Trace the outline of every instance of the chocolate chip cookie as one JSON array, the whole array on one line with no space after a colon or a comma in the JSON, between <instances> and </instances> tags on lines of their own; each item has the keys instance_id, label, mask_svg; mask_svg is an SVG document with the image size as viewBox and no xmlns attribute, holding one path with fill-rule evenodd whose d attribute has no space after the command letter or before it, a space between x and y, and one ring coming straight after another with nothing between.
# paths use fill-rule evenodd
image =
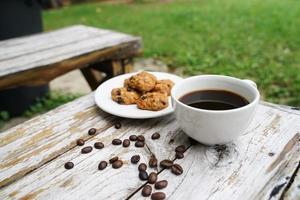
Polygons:
<instances>
[{"instance_id":1,"label":"chocolate chip cookie","mask_svg":"<svg viewBox=\"0 0 300 200\"><path fill-rule=\"evenodd\" d=\"M132 88L137 90L141 92L146 92L150 91L155 88L156 82L157 80L155 76L145 71L143 71L133 76L128 79L125 80L124 85L126 87Z\"/></svg>"},{"instance_id":2,"label":"chocolate chip cookie","mask_svg":"<svg viewBox=\"0 0 300 200\"><path fill-rule=\"evenodd\" d=\"M119 88L114 88L111 92L111 96L114 101L120 104L124 104L127 105L131 104L135 104L138 99L140 98L140 94L136 91L129 88L123 87Z\"/></svg>"},{"instance_id":3,"label":"chocolate chip cookie","mask_svg":"<svg viewBox=\"0 0 300 200\"><path fill-rule=\"evenodd\" d=\"M168 107L168 97L166 94L155 92L148 92L140 97L140 99L136 101L138 108L145 110L149 110L156 111L161 110L167 107Z\"/></svg>"},{"instance_id":4,"label":"chocolate chip cookie","mask_svg":"<svg viewBox=\"0 0 300 200\"><path fill-rule=\"evenodd\" d=\"M164 79L162 80L158 80L153 90L151 91L153 92L157 92L167 94L169 96L170 96L171 90L174 84L173 81L172 81L168 79Z\"/></svg>"}]
</instances>

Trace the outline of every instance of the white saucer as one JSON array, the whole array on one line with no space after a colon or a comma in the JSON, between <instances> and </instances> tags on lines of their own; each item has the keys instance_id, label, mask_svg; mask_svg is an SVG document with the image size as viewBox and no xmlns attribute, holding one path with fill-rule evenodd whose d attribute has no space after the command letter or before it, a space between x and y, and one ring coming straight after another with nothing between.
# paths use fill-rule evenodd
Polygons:
<instances>
[{"instance_id":1,"label":"white saucer","mask_svg":"<svg viewBox=\"0 0 300 200\"><path fill-rule=\"evenodd\" d=\"M136 105L121 105L115 102L111 98L111 91L113 88L122 87L125 79L126 79L137 73L130 73L128 74L124 74L110 79L101 84L97 89L95 93L95 101L98 106L104 111L117 116L121 117L137 119L153 118L162 116L167 115L173 112L173 109L171 103L171 99L169 96L169 106L163 110L157 111L151 111L138 109ZM163 79L168 79L172 80L175 84L182 80L182 78L178 76L172 74L160 72L149 72L156 76L158 80Z\"/></svg>"}]
</instances>

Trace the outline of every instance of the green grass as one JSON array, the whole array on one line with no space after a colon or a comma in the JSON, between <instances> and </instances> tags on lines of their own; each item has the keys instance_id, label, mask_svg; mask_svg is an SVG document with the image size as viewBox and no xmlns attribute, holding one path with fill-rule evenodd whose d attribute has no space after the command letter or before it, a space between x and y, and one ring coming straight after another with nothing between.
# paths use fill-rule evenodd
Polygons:
<instances>
[{"instance_id":1,"label":"green grass","mask_svg":"<svg viewBox=\"0 0 300 200\"><path fill-rule=\"evenodd\" d=\"M74 24L84 24L104 28L112 29L136 35L140 35L143 39L145 56L158 58L164 60L170 67L184 67L186 75L203 74L222 74L251 79L257 82L260 90L266 100L278 103L300 106L300 0L250 0L246 1L236 0L183 0L169 3L139 3L127 5L110 5L98 3L77 5L57 10L46 11L43 16L46 30L51 30Z\"/></svg>"},{"instance_id":2,"label":"green grass","mask_svg":"<svg viewBox=\"0 0 300 200\"><path fill-rule=\"evenodd\" d=\"M65 92L59 91L51 91L51 92L47 94L42 98L36 100L36 103L31 106L30 107L27 111L25 111L23 115L27 117L32 117L37 114L46 112L55 108L59 106L74 100L83 95L77 94L66 94Z\"/></svg>"}]
</instances>

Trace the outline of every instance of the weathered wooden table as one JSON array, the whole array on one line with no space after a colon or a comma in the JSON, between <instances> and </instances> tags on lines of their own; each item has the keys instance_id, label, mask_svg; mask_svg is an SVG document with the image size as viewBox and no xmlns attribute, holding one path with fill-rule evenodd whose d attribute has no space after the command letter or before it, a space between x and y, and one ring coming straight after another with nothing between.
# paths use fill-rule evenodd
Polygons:
<instances>
[{"instance_id":1,"label":"weathered wooden table","mask_svg":"<svg viewBox=\"0 0 300 200\"><path fill-rule=\"evenodd\" d=\"M70 71L76 69L80 69L88 82L91 88L94 89L100 84L101 78L97 72L98 71L106 73L106 79L120 74L129 72L132 67L132 58L141 53L141 40L140 38L117 32L81 25L77 25L54 31L0 41L0 89L3 89L20 86L28 86L39 85L47 83L53 79Z\"/></svg>"},{"instance_id":2,"label":"weathered wooden table","mask_svg":"<svg viewBox=\"0 0 300 200\"><path fill-rule=\"evenodd\" d=\"M17 126L0 134L0 199L144 199L141 195L141 187L146 184L138 178L137 165L129 163L130 157L135 154L139 154L142 162L148 163L151 154L155 154L159 161L166 158L174 159L174 148L182 143L188 147L184 158L174 161L183 166L184 173L177 177L168 170L159 169L159 180L167 179L169 183L167 188L163 189L169 199L291 199L300 199L300 173L299 169L300 153L300 111L295 108L276 105L263 102L259 105L254 121L242 137L223 148L217 146L209 147L198 144L191 144L187 136L180 130L176 121L172 115L156 119L142 120L119 119L109 114L105 113L95 106L93 99L93 93ZM131 143L130 147L115 146L111 144L112 139L117 138L123 139L127 138L132 134L141 134L145 136L147 145L143 148L137 148ZM110 166L101 172L97 168L100 160L107 160L116 155L126 163L119 169L114 169ZM81 147L75 145L78 138L83 138L86 142L85 146L92 145L97 141L104 142L105 146L102 150L94 149L90 154L80 154ZM74 162L75 166L72 170L65 170L64 165L68 160ZM91 136L86 133L91 127L96 127L98 131L97 135ZM151 135L157 131L161 134L161 138L157 140L151 140ZM122 126L119 130L112 126L117 120L121 120Z\"/></svg>"}]
</instances>

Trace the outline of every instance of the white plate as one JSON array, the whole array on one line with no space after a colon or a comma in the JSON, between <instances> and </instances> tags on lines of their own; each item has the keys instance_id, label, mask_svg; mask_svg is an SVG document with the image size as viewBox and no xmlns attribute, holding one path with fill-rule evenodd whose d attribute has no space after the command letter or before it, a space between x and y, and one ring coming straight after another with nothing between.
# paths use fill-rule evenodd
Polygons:
<instances>
[{"instance_id":1,"label":"white plate","mask_svg":"<svg viewBox=\"0 0 300 200\"><path fill-rule=\"evenodd\" d=\"M157 111L151 111L138 109L136 105L121 105L115 102L111 98L111 91L113 88L122 87L125 79L126 79L137 73L130 73L128 74L124 74L110 79L101 84L97 89L95 93L95 101L98 106L104 111L114 115L127 118L142 119L149 118L153 118L163 116L172 113L173 109L171 103L171 99L169 96L169 106L163 110ZM172 80L175 84L182 80L182 78L178 76L171 74L160 72L149 72L156 76L158 80L163 79L168 79Z\"/></svg>"}]
</instances>

